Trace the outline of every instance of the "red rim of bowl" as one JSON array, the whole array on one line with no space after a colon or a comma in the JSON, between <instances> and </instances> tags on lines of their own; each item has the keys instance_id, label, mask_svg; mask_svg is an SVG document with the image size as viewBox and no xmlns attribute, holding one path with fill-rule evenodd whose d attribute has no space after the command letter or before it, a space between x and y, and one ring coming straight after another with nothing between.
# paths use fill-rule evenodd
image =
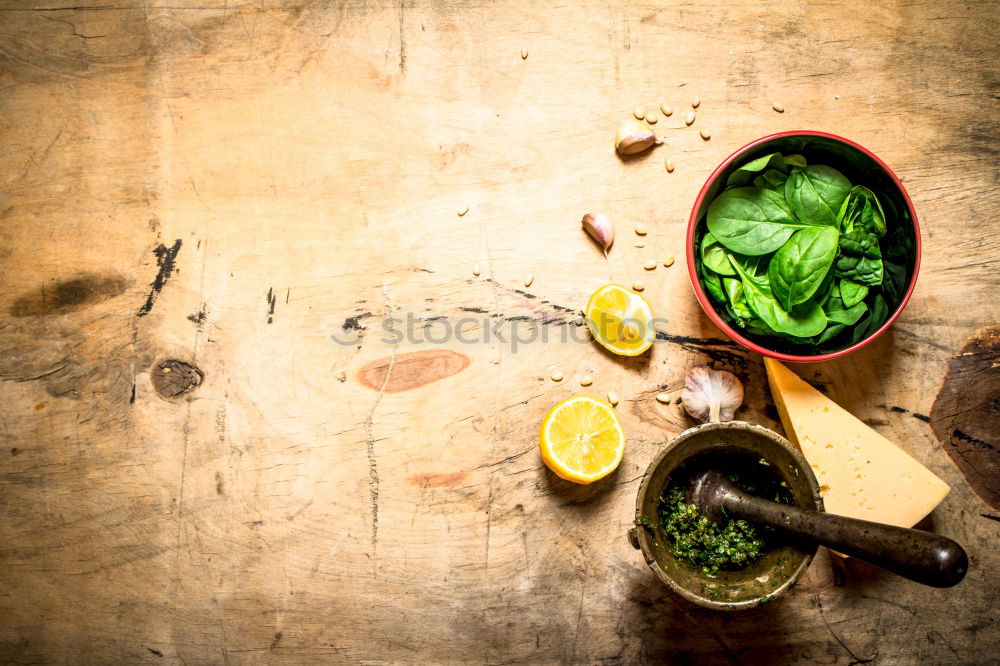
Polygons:
<instances>
[{"instance_id":1,"label":"red rim of bowl","mask_svg":"<svg viewBox=\"0 0 1000 666\"><path fill-rule=\"evenodd\" d=\"M808 130L778 132L755 140L732 153L711 174L699 192L691 212L688 226L686 255L689 275L697 298L702 308L711 320L729 337L748 349L762 355L789 362L813 362L834 359L851 353L867 345L884 333L896 320L908 302L916 284L922 250L919 225L915 209L908 194L897 176L879 157L859 144L834 134ZM914 265L906 292L896 309L881 327L868 337L844 349L834 352L810 356L798 356L770 350L746 338L724 321L714 308L700 283L695 266L694 247L700 209L710 187L727 167L744 154L757 146L782 138L802 136L818 137L836 141L856 149L870 158L882 168L902 194L911 218L915 237L915 248Z\"/></svg>"}]
</instances>

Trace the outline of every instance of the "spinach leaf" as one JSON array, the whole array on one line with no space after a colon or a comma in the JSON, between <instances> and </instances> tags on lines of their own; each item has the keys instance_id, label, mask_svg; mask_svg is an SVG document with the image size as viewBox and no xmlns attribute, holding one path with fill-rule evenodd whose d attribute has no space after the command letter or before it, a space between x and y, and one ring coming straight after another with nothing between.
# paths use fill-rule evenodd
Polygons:
<instances>
[{"instance_id":1,"label":"spinach leaf","mask_svg":"<svg viewBox=\"0 0 1000 666\"><path fill-rule=\"evenodd\" d=\"M787 179L787 174L777 169L768 169L754 179L753 183L755 187L762 189L771 189L784 195L784 186Z\"/></svg>"},{"instance_id":2,"label":"spinach leaf","mask_svg":"<svg viewBox=\"0 0 1000 666\"><path fill-rule=\"evenodd\" d=\"M828 322L823 309L816 303L810 300L793 307L791 311L785 312L773 299L759 304L767 309L766 316L759 311L756 312L760 318L778 333L783 333L796 338L808 338L824 330Z\"/></svg>"},{"instance_id":3,"label":"spinach leaf","mask_svg":"<svg viewBox=\"0 0 1000 666\"><path fill-rule=\"evenodd\" d=\"M782 195L772 190L742 187L725 191L712 202L707 212L707 225L710 232L718 242L733 252L748 255L758 255L767 254L780 248L796 230L810 226L796 220Z\"/></svg>"},{"instance_id":4,"label":"spinach leaf","mask_svg":"<svg viewBox=\"0 0 1000 666\"><path fill-rule=\"evenodd\" d=\"M839 283L839 291L845 308L849 308L864 300L868 293L868 286L845 279L841 279Z\"/></svg>"},{"instance_id":5,"label":"spinach leaf","mask_svg":"<svg viewBox=\"0 0 1000 666\"><path fill-rule=\"evenodd\" d=\"M771 253L766 255L756 255L752 256L738 255L733 255L749 274L755 276L765 275L772 255Z\"/></svg>"},{"instance_id":6,"label":"spinach leaf","mask_svg":"<svg viewBox=\"0 0 1000 666\"><path fill-rule=\"evenodd\" d=\"M887 260L883 260L883 290L889 301L897 305L902 300L905 290L907 273L906 268L902 265L893 261Z\"/></svg>"},{"instance_id":7,"label":"spinach leaf","mask_svg":"<svg viewBox=\"0 0 1000 666\"><path fill-rule=\"evenodd\" d=\"M827 326L827 319L821 307L814 301L806 301L788 311L783 310L773 296L766 276L755 277L748 274L734 259L730 259L744 286L743 294L751 310L769 327L776 332L798 337L809 337L819 334Z\"/></svg>"},{"instance_id":8,"label":"spinach leaf","mask_svg":"<svg viewBox=\"0 0 1000 666\"><path fill-rule=\"evenodd\" d=\"M846 306L842 298L842 294L838 286L834 286L830 297L824 309L829 321L835 324L841 324L847 326L854 325L868 310L867 305L863 302L857 303L850 307Z\"/></svg>"},{"instance_id":9,"label":"spinach leaf","mask_svg":"<svg viewBox=\"0 0 1000 666\"><path fill-rule=\"evenodd\" d=\"M822 225L836 226L839 212L851 189L851 184L839 171L824 165L815 165L793 170L785 184L785 199L799 221Z\"/></svg>"},{"instance_id":10,"label":"spinach leaf","mask_svg":"<svg viewBox=\"0 0 1000 666\"><path fill-rule=\"evenodd\" d=\"M867 332L870 325L872 314L870 310L869 312L861 318L852 331L850 344L852 345L867 337Z\"/></svg>"},{"instance_id":11,"label":"spinach leaf","mask_svg":"<svg viewBox=\"0 0 1000 666\"><path fill-rule=\"evenodd\" d=\"M783 157L780 153L775 152L753 160L743 165L732 173L727 180L727 187L739 187L747 185L753 179L753 174L761 172L771 168L787 171L788 168Z\"/></svg>"},{"instance_id":12,"label":"spinach leaf","mask_svg":"<svg viewBox=\"0 0 1000 666\"><path fill-rule=\"evenodd\" d=\"M862 197L856 196L853 187L848 196L843 202L837 215L837 222L839 227L846 233L852 231L854 227L854 223L860 215L861 208L864 202Z\"/></svg>"},{"instance_id":13,"label":"spinach leaf","mask_svg":"<svg viewBox=\"0 0 1000 666\"><path fill-rule=\"evenodd\" d=\"M702 239L700 250L701 260L705 267L721 275L732 276L736 274L728 260L729 252L714 237L711 233L706 233Z\"/></svg>"},{"instance_id":14,"label":"spinach leaf","mask_svg":"<svg viewBox=\"0 0 1000 666\"><path fill-rule=\"evenodd\" d=\"M841 230L847 233L852 231L858 226L880 237L886 234L886 225L885 214L875 194L865 186L854 186L843 203L838 214L837 220Z\"/></svg>"},{"instance_id":15,"label":"spinach leaf","mask_svg":"<svg viewBox=\"0 0 1000 666\"><path fill-rule=\"evenodd\" d=\"M872 305L872 320L874 323L872 329L872 333L886 322L890 314L888 305L882 294L877 294Z\"/></svg>"},{"instance_id":16,"label":"spinach leaf","mask_svg":"<svg viewBox=\"0 0 1000 666\"><path fill-rule=\"evenodd\" d=\"M877 330L885 321L888 317L889 312L887 303L881 294L876 294L873 300L872 307L868 314L858 322L854 329L852 336L851 344L855 344L866 338Z\"/></svg>"},{"instance_id":17,"label":"spinach leaf","mask_svg":"<svg viewBox=\"0 0 1000 666\"><path fill-rule=\"evenodd\" d=\"M861 186L857 186L852 189L856 191L865 198L864 206L861 212L860 223L864 228L880 237L884 236L887 230L885 213L878 199L874 193L866 187Z\"/></svg>"},{"instance_id":18,"label":"spinach leaf","mask_svg":"<svg viewBox=\"0 0 1000 666\"><path fill-rule=\"evenodd\" d=\"M803 302L811 298L824 280L832 265L837 254L839 233L836 227L824 227L802 229L796 232L787 243L776 252L771 261L767 273L772 293L784 310L789 311L795 305Z\"/></svg>"},{"instance_id":19,"label":"spinach leaf","mask_svg":"<svg viewBox=\"0 0 1000 666\"><path fill-rule=\"evenodd\" d=\"M836 277L848 279L855 282L870 286L878 286L883 280L883 265L881 260L860 256L852 256L845 253L838 258L835 271Z\"/></svg>"},{"instance_id":20,"label":"spinach leaf","mask_svg":"<svg viewBox=\"0 0 1000 666\"><path fill-rule=\"evenodd\" d=\"M827 272L826 276L814 295L814 300L825 308L825 305L831 294L835 283L833 271L831 270Z\"/></svg>"},{"instance_id":21,"label":"spinach leaf","mask_svg":"<svg viewBox=\"0 0 1000 666\"><path fill-rule=\"evenodd\" d=\"M749 308L743 293L743 286L741 280L737 278L726 277L722 279L723 286L728 298L729 303L737 317L742 320L749 320L755 318L754 314Z\"/></svg>"},{"instance_id":22,"label":"spinach leaf","mask_svg":"<svg viewBox=\"0 0 1000 666\"><path fill-rule=\"evenodd\" d=\"M881 284L883 277L883 266L878 236L857 225L851 232L841 234L839 241L840 254L836 261L835 268L836 277L849 280L861 284L872 286Z\"/></svg>"},{"instance_id":23,"label":"spinach leaf","mask_svg":"<svg viewBox=\"0 0 1000 666\"><path fill-rule=\"evenodd\" d=\"M806 158L800 154L793 154L785 157L784 160L786 166L792 167L805 168L807 164Z\"/></svg>"},{"instance_id":24,"label":"spinach leaf","mask_svg":"<svg viewBox=\"0 0 1000 666\"><path fill-rule=\"evenodd\" d=\"M914 253L914 246L913 237L911 231L904 227L898 226L891 234L886 246L884 254L886 258L902 265L907 265L911 259Z\"/></svg>"},{"instance_id":25,"label":"spinach leaf","mask_svg":"<svg viewBox=\"0 0 1000 666\"><path fill-rule=\"evenodd\" d=\"M914 245L912 233L909 229L901 226L896 228L882 244L884 269L883 290L889 302L894 305L899 303L904 295L908 280L908 268L912 262L914 251Z\"/></svg>"},{"instance_id":26,"label":"spinach leaf","mask_svg":"<svg viewBox=\"0 0 1000 666\"><path fill-rule=\"evenodd\" d=\"M745 323L743 327L746 332L757 335L761 335L772 336L777 334L761 320L757 318L753 318Z\"/></svg>"},{"instance_id":27,"label":"spinach leaf","mask_svg":"<svg viewBox=\"0 0 1000 666\"><path fill-rule=\"evenodd\" d=\"M726 298L719 276L713 272L706 269L699 263L698 266L704 288L715 300L721 303L726 303Z\"/></svg>"},{"instance_id":28,"label":"spinach leaf","mask_svg":"<svg viewBox=\"0 0 1000 666\"><path fill-rule=\"evenodd\" d=\"M826 329L819 335L814 337L812 341L815 346L824 345L832 341L851 326L855 325L860 319L868 313L868 305L863 302L856 303L849 307L845 305L841 288L838 284L834 283L831 288L830 295L823 307L829 323Z\"/></svg>"},{"instance_id":29,"label":"spinach leaf","mask_svg":"<svg viewBox=\"0 0 1000 666\"><path fill-rule=\"evenodd\" d=\"M847 326L853 325L868 311L868 307L863 301L850 308L842 309L830 309L828 304L828 307L825 311L830 322Z\"/></svg>"},{"instance_id":30,"label":"spinach leaf","mask_svg":"<svg viewBox=\"0 0 1000 666\"><path fill-rule=\"evenodd\" d=\"M743 328L747 321L737 313L729 303L724 303L725 314L729 316L730 323L734 324L738 328Z\"/></svg>"},{"instance_id":31,"label":"spinach leaf","mask_svg":"<svg viewBox=\"0 0 1000 666\"><path fill-rule=\"evenodd\" d=\"M846 324L837 323L829 325L821 334L813 339L814 344L819 345L825 344L837 336L847 328Z\"/></svg>"},{"instance_id":32,"label":"spinach leaf","mask_svg":"<svg viewBox=\"0 0 1000 666\"><path fill-rule=\"evenodd\" d=\"M755 173L766 172L770 171L782 174L781 182L791 167L805 168L807 164L804 156L796 154L785 157L776 152L760 157L745 164L732 173L727 180L727 187L740 187L749 184Z\"/></svg>"}]
</instances>

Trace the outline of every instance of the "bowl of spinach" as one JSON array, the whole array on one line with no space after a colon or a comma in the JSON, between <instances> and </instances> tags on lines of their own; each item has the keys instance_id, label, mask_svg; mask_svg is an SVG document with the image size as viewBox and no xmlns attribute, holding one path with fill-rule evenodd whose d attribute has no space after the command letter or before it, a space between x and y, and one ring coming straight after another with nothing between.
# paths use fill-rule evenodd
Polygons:
<instances>
[{"instance_id":1,"label":"bowl of spinach","mask_svg":"<svg viewBox=\"0 0 1000 666\"><path fill-rule=\"evenodd\" d=\"M707 315L732 339L758 353L789 361L819 361L850 353L878 337L899 316L913 289L920 262L919 228L914 208L900 181L884 163L870 151L846 139L821 132L801 131L776 134L756 140L734 153L713 172L699 194L689 221L687 255L689 271L697 297Z\"/></svg>"}]
</instances>

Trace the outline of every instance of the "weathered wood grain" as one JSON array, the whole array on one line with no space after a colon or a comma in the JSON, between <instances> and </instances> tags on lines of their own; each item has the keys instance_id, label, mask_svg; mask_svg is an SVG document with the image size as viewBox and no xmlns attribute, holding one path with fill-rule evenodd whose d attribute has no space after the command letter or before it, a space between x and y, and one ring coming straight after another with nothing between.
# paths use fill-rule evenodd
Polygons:
<instances>
[{"instance_id":1,"label":"weathered wood grain","mask_svg":"<svg viewBox=\"0 0 1000 666\"><path fill-rule=\"evenodd\" d=\"M934 432L976 493L994 510L1000 508L1000 390L1000 328L991 327L982 330L968 341L951 360L948 372L932 408L929 421Z\"/></svg>"},{"instance_id":2,"label":"weathered wood grain","mask_svg":"<svg viewBox=\"0 0 1000 666\"><path fill-rule=\"evenodd\" d=\"M998 47L996 2L563 4L470 2L60 3L0 3L0 440L0 659L14 663L426 662L441 663L985 663L999 650L996 513L975 495L934 436L926 420L952 355L976 329L998 322ZM923 225L924 265L913 301L889 334L849 358L796 368L803 376L904 447L954 488L924 526L960 540L971 554L970 574L956 590L927 590L855 562L822 557L786 599L741 615L719 615L688 606L661 587L625 539L641 471L669 437L690 425L677 406L656 404L655 393L679 390L686 368L705 361L736 372L747 385L743 418L779 429L760 359L728 342L697 309L682 262L644 272L642 262L682 252L689 205L709 172L731 151L765 133L798 127L836 132L873 149L904 178ZM575 487L549 473L536 455L536 427L553 403L577 392L600 396L617 390L629 447L619 472L595 486ZM621 360L598 350L574 320L596 285L640 278L661 322L662 338L646 358ZM663 102L676 111L656 124L667 144L626 162L612 152L615 122L636 106ZM619 235L608 261L578 227L581 215L596 209L612 215ZM202 373L196 386L154 383L152 373L175 362ZM694 94L701 98L697 122L685 128L683 114ZM639 220L652 230L638 249L629 229ZM567 378L557 385L547 378L557 366Z\"/></svg>"}]
</instances>

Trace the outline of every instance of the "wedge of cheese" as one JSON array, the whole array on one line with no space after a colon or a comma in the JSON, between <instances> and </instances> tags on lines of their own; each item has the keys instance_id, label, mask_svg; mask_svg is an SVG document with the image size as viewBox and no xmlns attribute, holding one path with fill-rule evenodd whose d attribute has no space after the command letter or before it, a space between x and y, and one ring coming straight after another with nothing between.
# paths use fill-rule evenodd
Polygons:
<instances>
[{"instance_id":1,"label":"wedge of cheese","mask_svg":"<svg viewBox=\"0 0 1000 666\"><path fill-rule=\"evenodd\" d=\"M808 384L779 362L764 358L771 390L788 438L799 447L816 474L826 510L831 513L910 528L932 511L950 491L949 486L905 452Z\"/></svg>"}]
</instances>

